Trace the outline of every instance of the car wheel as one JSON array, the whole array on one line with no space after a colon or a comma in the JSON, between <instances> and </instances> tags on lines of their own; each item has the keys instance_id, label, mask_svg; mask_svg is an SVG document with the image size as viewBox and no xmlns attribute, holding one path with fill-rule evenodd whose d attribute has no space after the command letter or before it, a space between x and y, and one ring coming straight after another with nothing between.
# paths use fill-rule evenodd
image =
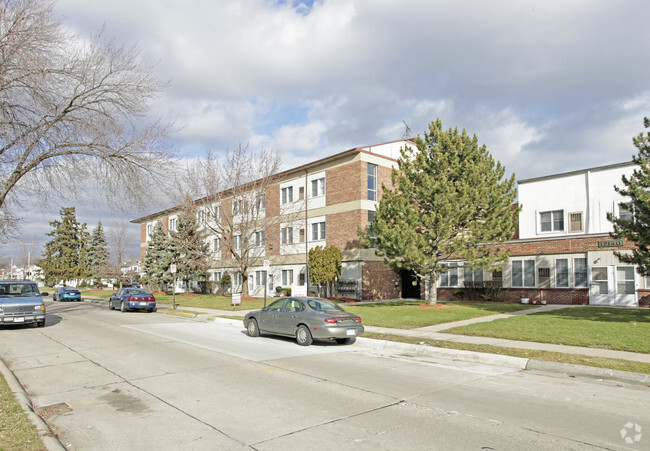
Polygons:
<instances>
[{"instance_id":1,"label":"car wheel","mask_svg":"<svg viewBox=\"0 0 650 451\"><path fill-rule=\"evenodd\" d=\"M296 332L296 339L298 344L302 346L308 346L313 343L313 339L310 330L304 325L300 325Z\"/></svg>"},{"instance_id":2,"label":"car wheel","mask_svg":"<svg viewBox=\"0 0 650 451\"><path fill-rule=\"evenodd\" d=\"M335 341L339 344L352 344L356 341L356 337L350 337L348 338L336 338Z\"/></svg>"},{"instance_id":3,"label":"car wheel","mask_svg":"<svg viewBox=\"0 0 650 451\"><path fill-rule=\"evenodd\" d=\"M120 304L120 308L121 312L126 312L126 307L124 302L122 301Z\"/></svg>"},{"instance_id":4,"label":"car wheel","mask_svg":"<svg viewBox=\"0 0 650 451\"><path fill-rule=\"evenodd\" d=\"M247 332L249 336L254 337L259 337L260 334L257 321L254 318L250 320L249 321L247 325Z\"/></svg>"},{"instance_id":5,"label":"car wheel","mask_svg":"<svg viewBox=\"0 0 650 451\"><path fill-rule=\"evenodd\" d=\"M109 310L114 310L114 308L113 304L109 299Z\"/></svg>"}]
</instances>

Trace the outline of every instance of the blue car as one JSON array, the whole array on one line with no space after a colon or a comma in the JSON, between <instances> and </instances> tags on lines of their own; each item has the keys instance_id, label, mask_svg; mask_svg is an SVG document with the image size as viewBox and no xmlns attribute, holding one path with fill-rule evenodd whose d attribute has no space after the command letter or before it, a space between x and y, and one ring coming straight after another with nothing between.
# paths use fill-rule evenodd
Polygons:
<instances>
[{"instance_id":1,"label":"blue car","mask_svg":"<svg viewBox=\"0 0 650 451\"><path fill-rule=\"evenodd\" d=\"M119 309L123 312L130 310L142 310L150 312L154 312L157 310L156 305L156 300L153 294L144 289L128 288L122 288L112 295L109 300L109 310Z\"/></svg>"},{"instance_id":2,"label":"blue car","mask_svg":"<svg viewBox=\"0 0 650 451\"><path fill-rule=\"evenodd\" d=\"M53 293L53 301L81 301L81 294L79 290L75 288L71 287L64 287L60 287L60 288Z\"/></svg>"}]
</instances>

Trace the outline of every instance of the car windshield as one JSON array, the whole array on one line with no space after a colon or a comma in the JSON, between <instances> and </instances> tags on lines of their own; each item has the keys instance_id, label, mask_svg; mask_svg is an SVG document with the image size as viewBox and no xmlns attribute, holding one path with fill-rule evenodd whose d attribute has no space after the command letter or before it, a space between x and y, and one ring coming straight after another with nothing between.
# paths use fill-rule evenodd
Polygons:
<instances>
[{"instance_id":1,"label":"car windshield","mask_svg":"<svg viewBox=\"0 0 650 451\"><path fill-rule=\"evenodd\" d=\"M32 283L14 283L10 284L0 284L0 297L17 297L34 296L38 296L39 292L37 286Z\"/></svg>"},{"instance_id":2,"label":"car windshield","mask_svg":"<svg viewBox=\"0 0 650 451\"><path fill-rule=\"evenodd\" d=\"M151 295L147 290L141 289L131 289L127 291L127 294L132 295Z\"/></svg>"},{"instance_id":3,"label":"car windshield","mask_svg":"<svg viewBox=\"0 0 650 451\"><path fill-rule=\"evenodd\" d=\"M307 302L310 307L315 310L319 311L323 311L325 312L333 310L338 311L343 311L343 309L336 304L330 302L322 299L309 299Z\"/></svg>"}]
</instances>

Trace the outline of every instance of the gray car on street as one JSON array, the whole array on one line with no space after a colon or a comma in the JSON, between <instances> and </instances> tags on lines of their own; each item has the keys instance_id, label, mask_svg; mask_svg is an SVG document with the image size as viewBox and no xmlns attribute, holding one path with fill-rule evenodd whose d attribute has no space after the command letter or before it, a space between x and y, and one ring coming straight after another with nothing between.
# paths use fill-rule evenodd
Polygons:
<instances>
[{"instance_id":1,"label":"gray car on street","mask_svg":"<svg viewBox=\"0 0 650 451\"><path fill-rule=\"evenodd\" d=\"M256 337L263 333L292 337L295 337L298 344L304 346L310 345L314 339L334 339L338 344L353 344L357 337L363 335L364 329L359 316L345 311L337 304L322 298L310 297L286 297L278 300L260 310L252 311L245 315L244 322L248 335L252 337Z\"/></svg>"},{"instance_id":2,"label":"gray car on street","mask_svg":"<svg viewBox=\"0 0 650 451\"><path fill-rule=\"evenodd\" d=\"M45 317L46 315L44 302L41 296L47 296L48 292L40 293L37 284L31 281L10 281L0 281L0 325L12 325L37 324L38 328L45 326Z\"/></svg>"}]
</instances>

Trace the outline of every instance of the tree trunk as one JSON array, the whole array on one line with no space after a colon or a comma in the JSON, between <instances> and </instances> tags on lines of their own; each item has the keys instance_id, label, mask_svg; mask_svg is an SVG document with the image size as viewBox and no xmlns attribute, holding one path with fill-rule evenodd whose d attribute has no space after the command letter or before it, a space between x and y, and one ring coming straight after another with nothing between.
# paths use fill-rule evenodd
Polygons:
<instances>
[{"instance_id":1,"label":"tree trunk","mask_svg":"<svg viewBox=\"0 0 650 451\"><path fill-rule=\"evenodd\" d=\"M242 297L248 297L249 295L248 282L248 276L247 271L243 271L242 274Z\"/></svg>"},{"instance_id":2,"label":"tree trunk","mask_svg":"<svg viewBox=\"0 0 650 451\"><path fill-rule=\"evenodd\" d=\"M433 271L430 276L429 290L428 297L427 302L428 300L428 305L436 305L437 303L437 274Z\"/></svg>"}]
</instances>

